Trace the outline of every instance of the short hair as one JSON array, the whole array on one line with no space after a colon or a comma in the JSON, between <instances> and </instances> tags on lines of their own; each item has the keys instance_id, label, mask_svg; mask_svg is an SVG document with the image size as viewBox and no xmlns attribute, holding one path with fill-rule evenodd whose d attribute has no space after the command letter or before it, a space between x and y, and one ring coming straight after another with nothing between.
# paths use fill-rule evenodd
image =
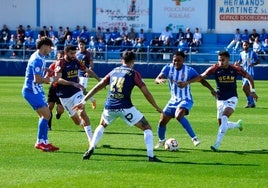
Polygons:
<instances>
[{"instance_id":1,"label":"short hair","mask_svg":"<svg viewBox=\"0 0 268 188\"><path fill-rule=\"evenodd\" d=\"M122 58L127 65L129 63L133 60L135 60L135 53L132 51L124 51L122 55Z\"/></svg>"},{"instance_id":2,"label":"short hair","mask_svg":"<svg viewBox=\"0 0 268 188\"><path fill-rule=\"evenodd\" d=\"M226 51L222 50L224 51L219 51L218 54L220 56L222 56L230 58L230 55L228 51Z\"/></svg>"},{"instance_id":3,"label":"short hair","mask_svg":"<svg viewBox=\"0 0 268 188\"><path fill-rule=\"evenodd\" d=\"M173 53L173 56L179 56L183 57L184 60L186 56L184 52L180 51L177 51Z\"/></svg>"},{"instance_id":4,"label":"short hair","mask_svg":"<svg viewBox=\"0 0 268 188\"><path fill-rule=\"evenodd\" d=\"M67 45L66 47L65 45L64 52L67 53L71 51L76 51L76 47L72 45Z\"/></svg>"},{"instance_id":5,"label":"short hair","mask_svg":"<svg viewBox=\"0 0 268 188\"><path fill-rule=\"evenodd\" d=\"M41 37L40 40L39 39L36 45L36 48L39 49L44 45L46 45L52 47L53 45L53 44L52 40L48 37L44 36L45 37Z\"/></svg>"},{"instance_id":6,"label":"short hair","mask_svg":"<svg viewBox=\"0 0 268 188\"><path fill-rule=\"evenodd\" d=\"M83 39L79 39L78 43L81 43L86 45L86 41Z\"/></svg>"}]
</instances>

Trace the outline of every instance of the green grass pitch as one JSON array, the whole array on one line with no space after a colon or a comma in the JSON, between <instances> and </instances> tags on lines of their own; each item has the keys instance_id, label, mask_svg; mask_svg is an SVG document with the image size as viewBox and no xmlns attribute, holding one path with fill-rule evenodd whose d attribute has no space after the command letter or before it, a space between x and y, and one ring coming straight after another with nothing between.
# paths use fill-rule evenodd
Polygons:
<instances>
[{"instance_id":1,"label":"green grass pitch","mask_svg":"<svg viewBox=\"0 0 268 188\"><path fill-rule=\"evenodd\" d=\"M259 96L256 109L247 109L243 108L246 102L241 89L241 82L238 83L239 101L236 111L231 117L231 122L242 118L244 128L242 132L236 129L228 131L223 140L221 147L221 152L215 153L210 151L210 145L214 143L218 128L217 124L215 100L206 88L197 83L192 84L192 91L194 98L194 106L187 118L201 141L199 147L194 147L188 135L179 123L173 119L167 126L167 138L174 137L178 140L180 149L178 152L169 152L162 149L155 150L155 153L164 163L147 163L146 151L143 139L143 134L139 129L125 125L121 120L117 120L107 128L92 158L86 162L82 160L83 153L88 148L87 139L81 127L75 125L65 112L59 121L53 118L53 128L49 133L50 141L61 149L57 152L47 153L34 149L37 129L37 115L26 102L21 95L21 89L24 77L0 77L0 104L1 108L0 117L0 187L102 187L129 187L133 188L188 187L268 187L268 126L267 122L268 116L268 92L267 81L256 81L256 91ZM157 124L160 116L145 99L139 90L135 88L132 95L133 102L138 109L143 112L145 116L149 121L153 129L155 144L157 140ZM145 79L145 82L160 106L164 107L170 96L167 85L155 85L153 79ZM103 90L95 95L98 105L96 110L92 110L89 102L87 105L87 112L90 117L93 130L98 125L107 91ZM94 79L89 80L89 89L96 83ZM209 80L214 85L215 81ZM47 91L48 85L44 87Z\"/></svg>"}]
</instances>

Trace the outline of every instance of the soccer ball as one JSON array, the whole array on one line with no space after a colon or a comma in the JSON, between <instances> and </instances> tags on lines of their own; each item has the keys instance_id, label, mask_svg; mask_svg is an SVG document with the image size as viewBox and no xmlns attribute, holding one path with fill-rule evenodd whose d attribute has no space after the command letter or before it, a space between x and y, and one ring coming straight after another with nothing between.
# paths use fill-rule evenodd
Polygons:
<instances>
[{"instance_id":1,"label":"soccer ball","mask_svg":"<svg viewBox=\"0 0 268 188\"><path fill-rule=\"evenodd\" d=\"M174 138L168 138L170 139L166 140L165 145L165 150L170 151L177 151L179 149L177 140Z\"/></svg>"}]
</instances>

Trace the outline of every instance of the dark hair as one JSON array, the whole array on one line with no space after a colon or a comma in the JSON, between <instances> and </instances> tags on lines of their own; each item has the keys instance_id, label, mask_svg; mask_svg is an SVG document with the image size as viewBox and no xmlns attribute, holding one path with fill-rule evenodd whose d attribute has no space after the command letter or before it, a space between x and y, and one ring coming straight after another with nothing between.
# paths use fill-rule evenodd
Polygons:
<instances>
[{"instance_id":1,"label":"dark hair","mask_svg":"<svg viewBox=\"0 0 268 188\"><path fill-rule=\"evenodd\" d=\"M124 51L122 55L122 58L127 65L129 63L133 60L135 60L135 53L132 51Z\"/></svg>"},{"instance_id":2,"label":"dark hair","mask_svg":"<svg viewBox=\"0 0 268 188\"><path fill-rule=\"evenodd\" d=\"M70 51L76 51L76 47L72 45L67 45L66 47L65 45L64 52L68 53Z\"/></svg>"},{"instance_id":3,"label":"dark hair","mask_svg":"<svg viewBox=\"0 0 268 188\"><path fill-rule=\"evenodd\" d=\"M52 47L53 45L53 44L52 40L48 37L44 36L43 38L42 36L38 42L37 41L36 48L39 49L44 45L46 45Z\"/></svg>"},{"instance_id":4,"label":"dark hair","mask_svg":"<svg viewBox=\"0 0 268 188\"><path fill-rule=\"evenodd\" d=\"M226 51L222 50L224 51L219 51L218 54L220 56L228 57L229 59L230 55L228 51Z\"/></svg>"},{"instance_id":5,"label":"dark hair","mask_svg":"<svg viewBox=\"0 0 268 188\"><path fill-rule=\"evenodd\" d=\"M175 52L174 52L173 56L179 56L183 57L183 60L186 56L185 53L181 51L177 51Z\"/></svg>"},{"instance_id":6,"label":"dark hair","mask_svg":"<svg viewBox=\"0 0 268 188\"><path fill-rule=\"evenodd\" d=\"M83 39L79 39L78 43L81 43L86 45L86 41Z\"/></svg>"}]
</instances>

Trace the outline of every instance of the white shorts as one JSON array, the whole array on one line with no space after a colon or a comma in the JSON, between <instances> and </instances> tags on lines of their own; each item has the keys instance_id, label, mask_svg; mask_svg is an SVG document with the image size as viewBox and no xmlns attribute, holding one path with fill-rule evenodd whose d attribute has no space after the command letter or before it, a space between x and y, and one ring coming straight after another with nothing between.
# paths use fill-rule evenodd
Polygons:
<instances>
[{"instance_id":1,"label":"white shorts","mask_svg":"<svg viewBox=\"0 0 268 188\"><path fill-rule=\"evenodd\" d=\"M87 89L88 81L89 78L87 77L79 77L79 84L80 84L86 89Z\"/></svg>"},{"instance_id":2,"label":"white shorts","mask_svg":"<svg viewBox=\"0 0 268 188\"><path fill-rule=\"evenodd\" d=\"M80 103L84 96L82 91L80 91L78 92L69 98L60 98L61 103L66 111L67 111L70 117L74 116L77 112L76 110L72 110L72 107L76 104Z\"/></svg>"},{"instance_id":3,"label":"white shorts","mask_svg":"<svg viewBox=\"0 0 268 188\"><path fill-rule=\"evenodd\" d=\"M113 121L119 117L123 120L130 126L132 126L139 122L143 117L143 114L139 111L133 105L133 107L126 109L104 109L102 114L102 118L107 125L108 125L113 122Z\"/></svg>"},{"instance_id":4,"label":"white shorts","mask_svg":"<svg viewBox=\"0 0 268 188\"><path fill-rule=\"evenodd\" d=\"M232 97L226 100L217 100L217 117L219 120L222 116L223 112L225 109L226 108L228 107L234 110L235 110L236 107L238 102L238 98L236 97Z\"/></svg>"}]
</instances>

